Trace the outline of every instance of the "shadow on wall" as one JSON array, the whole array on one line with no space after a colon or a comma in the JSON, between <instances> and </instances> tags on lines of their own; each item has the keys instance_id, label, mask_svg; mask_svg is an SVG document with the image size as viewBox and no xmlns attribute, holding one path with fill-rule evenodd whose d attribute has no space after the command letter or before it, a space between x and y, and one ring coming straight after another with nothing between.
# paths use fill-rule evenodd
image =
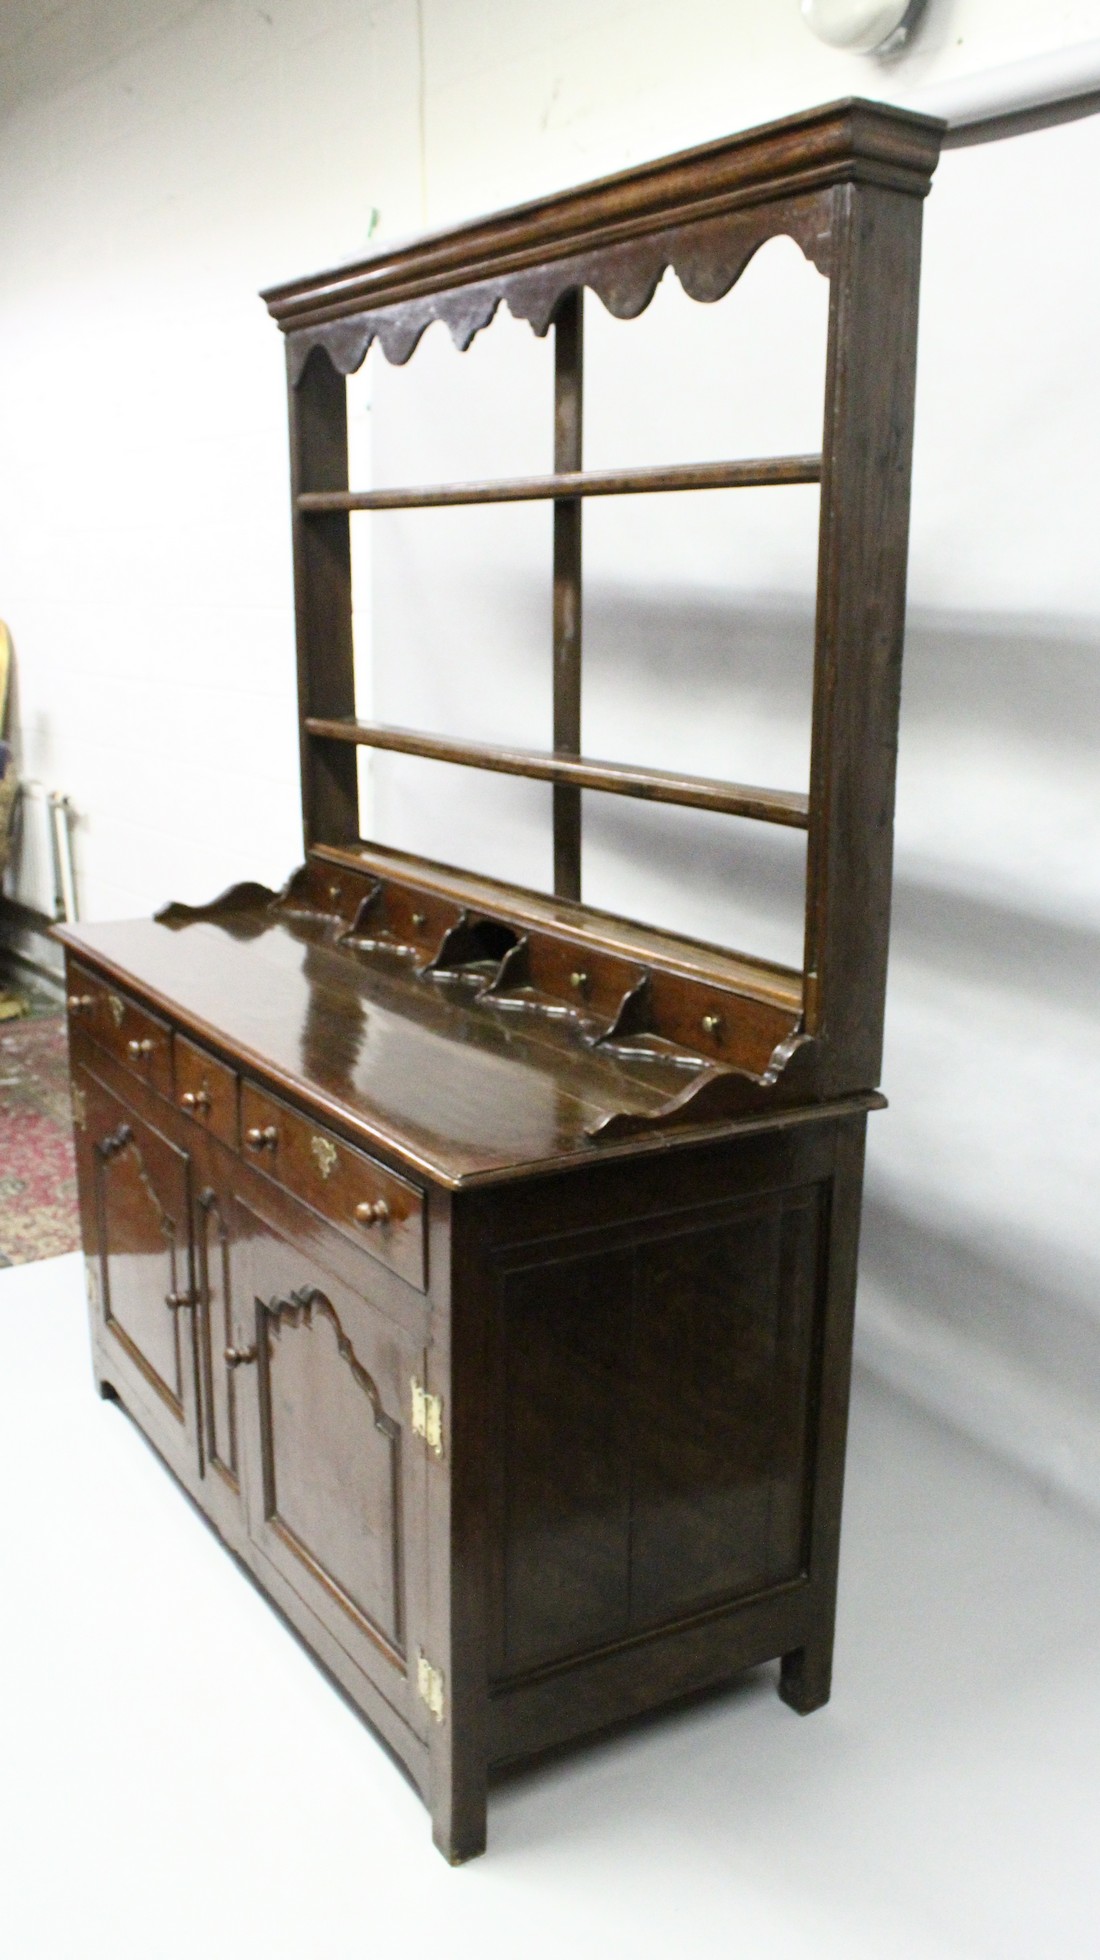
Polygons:
<instances>
[{"instance_id":1,"label":"shadow on wall","mask_svg":"<svg viewBox=\"0 0 1100 1960\"><path fill-rule=\"evenodd\" d=\"M1100 964L1100 819L1094 766L1100 717L1100 629L1093 622L949 615L921 608L910 615L904 679L885 1083L893 1109L871 1123L859 1352L892 1383L1086 1501L1100 1505L1100 1247L1095 1226L1100 1047L1096 1010ZM586 593L585 749L792 788L806 783L811 620L807 607L762 596L750 600L599 587ZM586 898L793 963L799 959L803 861L790 832L690 814L593 796L586 799Z\"/></svg>"}]
</instances>

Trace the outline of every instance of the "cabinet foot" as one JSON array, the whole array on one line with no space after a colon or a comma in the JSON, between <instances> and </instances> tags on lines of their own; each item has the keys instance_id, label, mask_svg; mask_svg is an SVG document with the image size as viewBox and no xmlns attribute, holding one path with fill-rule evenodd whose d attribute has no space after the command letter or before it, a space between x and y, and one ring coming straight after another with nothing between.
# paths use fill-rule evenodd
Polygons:
<instances>
[{"instance_id":1,"label":"cabinet foot","mask_svg":"<svg viewBox=\"0 0 1100 1960\"><path fill-rule=\"evenodd\" d=\"M488 1779L484 1761L471 1761L466 1751L453 1751L443 1748L433 1765L431 1808L434 1844L451 1865L460 1865L482 1854L486 1847Z\"/></svg>"},{"instance_id":2,"label":"cabinet foot","mask_svg":"<svg viewBox=\"0 0 1100 1960\"><path fill-rule=\"evenodd\" d=\"M471 1818L467 1820L462 1831L458 1833L433 1821L433 1842L451 1866L461 1865L484 1853L486 1846L486 1819L484 1811L479 1823Z\"/></svg>"},{"instance_id":3,"label":"cabinet foot","mask_svg":"<svg viewBox=\"0 0 1100 1960\"><path fill-rule=\"evenodd\" d=\"M470 1798L460 1806L445 1805L443 1814L433 1812L433 1843L451 1865L461 1865L485 1852L487 1833L487 1804L484 1792L480 1801Z\"/></svg>"},{"instance_id":4,"label":"cabinet foot","mask_svg":"<svg viewBox=\"0 0 1100 1960\"><path fill-rule=\"evenodd\" d=\"M799 1714L809 1714L826 1704L830 1698L832 1663L832 1640L794 1650L782 1657L779 1696Z\"/></svg>"}]
</instances>

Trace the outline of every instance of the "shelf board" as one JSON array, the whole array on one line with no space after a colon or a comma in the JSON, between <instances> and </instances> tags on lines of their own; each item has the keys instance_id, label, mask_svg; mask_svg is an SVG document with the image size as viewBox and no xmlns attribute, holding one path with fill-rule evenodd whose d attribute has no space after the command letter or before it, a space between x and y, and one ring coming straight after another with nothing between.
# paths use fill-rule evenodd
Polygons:
<instances>
[{"instance_id":1,"label":"shelf board","mask_svg":"<svg viewBox=\"0 0 1100 1960\"><path fill-rule=\"evenodd\" d=\"M304 514L417 508L700 490L811 484L821 481L821 456L815 454L748 460L596 471L580 470L527 477L364 491L339 490L302 492L297 499L297 509Z\"/></svg>"},{"instance_id":2,"label":"shelf board","mask_svg":"<svg viewBox=\"0 0 1100 1960\"><path fill-rule=\"evenodd\" d=\"M601 761L560 752L540 751L468 741L349 718L331 719L308 717L303 725L311 737L411 755L416 757L669 804L714 811L804 830L808 828L809 801L806 795L615 762Z\"/></svg>"}]
</instances>

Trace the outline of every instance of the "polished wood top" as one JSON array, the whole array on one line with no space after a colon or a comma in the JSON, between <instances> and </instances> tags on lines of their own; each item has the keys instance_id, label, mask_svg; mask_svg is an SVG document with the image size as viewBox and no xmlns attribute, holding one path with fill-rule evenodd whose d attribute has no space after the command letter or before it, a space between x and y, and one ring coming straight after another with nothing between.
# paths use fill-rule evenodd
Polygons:
<instances>
[{"instance_id":1,"label":"polished wood top","mask_svg":"<svg viewBox=\"0 0 1100 1960\"><path fill-rule=\"evenodd\" d=\"M406 938L401 892L386 891L374 911L349 879L323 910L317 901L317 867L308 867L280 898L258 886L240 887L205 911L176 906L156 920L59 928L68 949L225 1056L401 1162L448 1186L655 1144L677 1127L760 1121L814 1102L796 1068L788 1078L722 1064L617 1013L595 970L586 1002L569 1004L545 961L506 984L513 951L467 942L471 928L413 914L425 933L442 938L435 961Z\"/></svg>"}]
</instances>

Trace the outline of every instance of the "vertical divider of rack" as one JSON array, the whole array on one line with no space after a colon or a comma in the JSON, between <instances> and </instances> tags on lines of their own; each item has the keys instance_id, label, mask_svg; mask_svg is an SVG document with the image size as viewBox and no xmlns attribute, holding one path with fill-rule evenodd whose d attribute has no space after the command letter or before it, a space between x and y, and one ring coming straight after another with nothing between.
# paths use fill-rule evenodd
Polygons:
<instances>
[{"instance_id":1,"label":"vertical divider of rack","mask_svg":"<svg viewBox=\"0 0 1100 1960\"><path fill-rule=\"evenodd\" d=\"M852 182L835 186L818 561L806 886L805 989L807 1031L818 1039L822 1094L878 1084L881 1072L893 848L893 822L905 605L923 196L873 183Z\"/></svg>"},{"instance_id":2,"label":"vertical divider of rack","mask_svg":"<svg viewBox=\"0 0 1100 1960\"><path fill-rule=\"evenodd\" d=\"M553 751L579 756L581 752L582 564L582 497L555 499L553 523ZM565 294L555 316L554 472L581 471L583 455L583 287ZM573 785L557 783L553 787L553 869L555 894L562 898L581 899L582 790Z\"/></svg>"},{"instance_id":3,"label":"vertical divider of rack","mask_svg":"<svg viewBox=\"0 0 1100 1960\"><path fill-rule=\"evenodd\" d=\"M350 533L350 514L345 510L304 516L298 497L308 491L348 491L347 381L324 353L316 352L308 361L297 387L288 373L288 403L303 833L306 852L315 843L353 845L359 838L358 763L355 749L310 739L306 726L308 717L353 718L355 709Z\"/></svg>"}]
</instances>

